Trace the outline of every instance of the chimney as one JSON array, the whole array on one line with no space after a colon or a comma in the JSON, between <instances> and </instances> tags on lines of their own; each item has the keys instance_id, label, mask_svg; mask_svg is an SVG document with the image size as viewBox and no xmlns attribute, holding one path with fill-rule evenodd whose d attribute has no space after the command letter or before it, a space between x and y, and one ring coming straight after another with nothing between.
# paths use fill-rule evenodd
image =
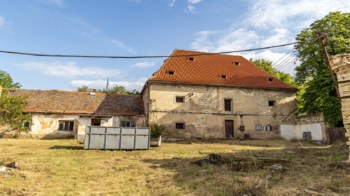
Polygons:
<instances>
[{"instance_id":1,"label":"chimney","mask_svg":"<svg viewBox=\"0 0 350 196\"><path fill-rule=\"evenodd\" d=\"M91 93L90 91L90 95L92 96L95 96L96 94L96 89L93 89Z\"/></svg>"},{"instance_id":2,"label":"chimney","mask_svg":"<svg viewBox=\"0 0 350 196\"><path fill-rule=\"evenodd\" d=\"M92 89L94 90L91 92L96 93L96 89Z\"/></svg>"}]
</instances>

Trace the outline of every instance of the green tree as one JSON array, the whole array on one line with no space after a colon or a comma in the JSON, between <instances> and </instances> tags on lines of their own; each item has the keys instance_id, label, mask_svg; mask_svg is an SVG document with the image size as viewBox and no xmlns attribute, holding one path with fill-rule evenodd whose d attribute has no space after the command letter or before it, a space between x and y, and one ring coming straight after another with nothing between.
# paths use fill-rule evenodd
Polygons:
<instances>
[{"instance_id":1,"label":"green tree","mask_svg":"<svg viewBox=\"0 0 350 196\"><path fill-rule=\"evenodd\" d=\"M77 91L80 92L91 92L92 90L93 89L89 88L89 86L84 85L82 86L77 88Z\"/></svg>"},{"instance_id":2,"label":"green tree","mask_svg":"<svg viewBox=\"0 0 350 196\"><path fill-rule=\"evenodd\" d=\"M140 95L141 93L135 89L131 91L127 91L127 94L130 95Z\"/></svg>"},{"instance_id":3,"label":"green tree","mask_svg":"<svg viewBox=\"0 0 350 196\"><path fill-rule=\"evenodd\" d=\"M289 73L285 73L282 71L280 71L272 67L272 61L267 60L263 59L259 59L253 60L252 57L249 61L261 68L267 72L280 80L285 83L295 87L298 87L298 83L295 80Z\"/></svg>"},{"instance_id":4,"label":"green tree","mask_svg":"<svg viewBox=\"0 0 350 196\"><path fill-rule=\"evenodd\" d=\"M6 72L1 70L0 71L0 86L2 86L4 88L18 88L23 87L18 83L14 83L11 76Z\"/></svg>"},{"instance_id":5,"label":"green tree","mask_svg":"<svg viewBox=\"0 0 350 196\"><path fill-rule=\"evenodd\" d=\"M26 113L24 109L24 107L28 101L28 95L17 95L19 96L13 95L9 96L9 90L11 89L2 89L0 100L0 123L5 124L9 124L14 128L18 128L18 130L23 131L28 131L28 125L31 124L31 118L30 114Z\"/></svg>"},{"instance_id":6,"label":"green tree","mask_svg":"<svg viewBox=\"0 0 350 196\"><path fill-rule=\"evenodd\" d=\"M324 52L315 33L317 31L325 31L329 34L329 38L325 41L331 44L327 46L327 50L330 55L342 54L350 52L350 13L333 12L321 19L314 22L307 28L301 31L301 33L297 35L296 40L300 42L295 45L296 55L302 62L300 66L296 67L296 81L300 84L305 86L305 92L298 101L303 107L298 109L298 113L314 113L323 112L326 120L330 126L339 126L342 124L341 105L337 98L337 95L333 83Z\"/></svg>"}]
</instances>

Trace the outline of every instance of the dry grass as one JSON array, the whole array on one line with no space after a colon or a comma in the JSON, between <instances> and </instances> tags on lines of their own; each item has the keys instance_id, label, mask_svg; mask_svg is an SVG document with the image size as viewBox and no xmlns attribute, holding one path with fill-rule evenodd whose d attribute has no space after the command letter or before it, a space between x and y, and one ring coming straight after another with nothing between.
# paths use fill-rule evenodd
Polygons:
<instances>
[{"instance_id":1,"label":"dry grass","mask_svg":"<svg viewBox=\"0 0 350 196\"><path fill-rule=\"evenodd\" d=\"M0 179L0 195L123 195L241 195L245 194L258 195L310 195L314 194L327 195L345 195L350 193L350 165L342 164L341 160L346 160L349 153L345 145L338 144L334 146L315 145L305 142L294 142L279 140L272 140L268 141L258 140L241 141L237 140L223 140L169 143L163 143L162 148L153 148L147 151L121 151L83 150L82 145L76 140L41 140L19 139L0 139L0 166L15 160L19 162L21 169L9 174L9 179ZM268 169L241 171L234 171L227 165L206 165L202 167L189 163L207 156L207 153L232 153L241 155L262 156L290 159L289 170L282 172L272 172ZM272 174L272 178L263 186L257 188L256 184L268 174ZM285 152L289 150L296 151L294 155Z\"/></svg>"}]
</instances>

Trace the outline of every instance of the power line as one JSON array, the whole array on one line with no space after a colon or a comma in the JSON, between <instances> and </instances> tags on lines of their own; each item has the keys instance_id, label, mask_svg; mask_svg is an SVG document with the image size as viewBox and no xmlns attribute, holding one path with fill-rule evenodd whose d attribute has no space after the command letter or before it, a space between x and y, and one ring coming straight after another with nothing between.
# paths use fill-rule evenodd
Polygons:
<instances>
[{"instance_id":1,"label":"power line","mask_svg":"<svg viewBox=\"0 0 350 196\"><path fill-rule=\"evenodd\" d=\"M90 58L122 58L127 59L146 58L158 58L177 57L197 56L209 55L220 54L224 54L242 52L246 52L251 51L268 49L273 48L282 47L296 44L301 42L293 42L295 43L291 43L280 45L272 46L260 48L250 49L234 51L229 51L213 53L209 53L191 54L185 55L165 56L99 56L79 55L62 55L48 54L28 53L21 52L7 51L1 51L0 49L0 53L18 54L21 55L37 56L52 57L71 57Z\"/></svg>"},{"instance_id":2,"label":"power line","mask_svg":"<svg viewBox=\"0 0 350 196\"><path fill-rule=\"evenodd\" d=\"M295 57L293 59L288 62L288 63L281 67L280 66L280 70L281 70L294 61L298 59L299 58Z\"/></svg>"},{"instance_id":3,"label":"power line","mask_svg":"<svg viewBox=\"0 0 350 196\"><path fill-rule=\"evenodd\" d=\"M292 48L289 52L284 55L284 56L274 63L273 64L275 65L288 54L295 48ZM273 66L273 65L272 64L272 66Z\"/></svg>"},{"instance_id":4,"label":"power line","mask_svg":"<svg viewBox=\"0 0 350 196\"><path fill-rule=\"evenodd\" d=\"M278 69L292 58L293 56L292 55L288 57L278 65L274 67L276 68L274 69Z\"/></svg>"}]
</instances>

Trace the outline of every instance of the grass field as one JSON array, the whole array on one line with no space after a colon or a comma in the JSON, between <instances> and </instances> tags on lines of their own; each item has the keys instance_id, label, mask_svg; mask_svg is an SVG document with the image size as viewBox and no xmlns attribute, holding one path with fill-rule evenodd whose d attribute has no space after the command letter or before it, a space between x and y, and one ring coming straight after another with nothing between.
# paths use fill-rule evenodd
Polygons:
<instances>
[{"instance_id":1,"label":"grass field","mask_svg":"<svg viewBox=\"0 0 350 196\"><path fill-rule=\"evenodd\" d=\"M77 140L0 139L0 166L15 161L19 162L20 169L9 173L7 179L0 178L0 195L241 195L245 194L258 195L350 195L350 164L340 162L347 159L349 152L346 145L337 144L333 146L317 145L305 142L295 142L280 140L228 140L199 141L171 143L163 143L161 148L152 148L146 151L125 151L83 150L83 145ZM271 157L289 159L290 163L286 165L291 169L284 171L276 171L272 173L270 169L235 171L228 165L214 165L210 164L203 167L191 164L190 161L194 161L208 156L208 153L213 153ZM267 174L272 176L264 186L256 187ZM287 151L295 151L295 153L287 153Z\"/></svg>"}]
</instances>

